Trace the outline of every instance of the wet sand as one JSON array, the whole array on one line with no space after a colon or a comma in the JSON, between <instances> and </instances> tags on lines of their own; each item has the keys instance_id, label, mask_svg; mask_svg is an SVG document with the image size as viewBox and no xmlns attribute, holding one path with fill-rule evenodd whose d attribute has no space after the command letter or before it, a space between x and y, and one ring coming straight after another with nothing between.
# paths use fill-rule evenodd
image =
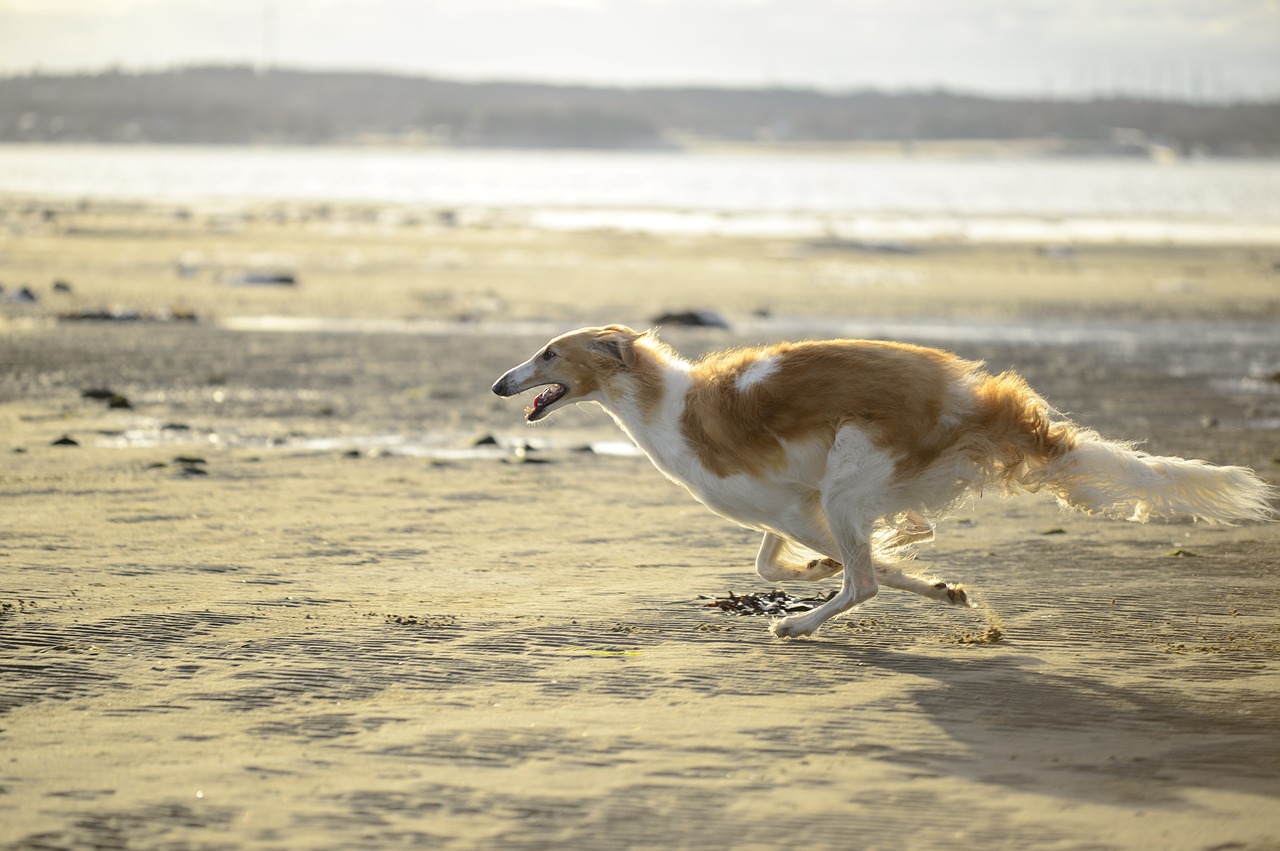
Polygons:
<instances>
[{"instance_id":1,"label":"wet sand","mask_svg":"<svg viewBox=\"0 0 1280 851\"><path fill-rule=\"evenodd\" d=\"M0 848L637 848L937 848L1274 848L1280 845L1280 527L1121 523L1062 513L1047 499L983 500L942 526L920 563L980 594L983 608L959 612L888 590L810 640L774 640L763 617L725 615L708 598L773 589L752 573L756 537L708 513L634 454L582 450L619 437L603 414L567 410L539 429L522 425L519 401L493 398L488 384L557 330L612 320L641 325L661 310L714 308L733 330L669 328L663 336L687 354L861 323L1019 370L1055 404L1110 436L1146 441L1148 450L1249 466L1280 481L1279 282L1276 248L1097 247L1045 256L1026 246L925 245L909 253L799 242L531 232L369 210L28 209L9 203L0 240L5 292L28 283L39 301L0 303ZM70 322L57 316L118 307L199 321ZM295 287L229 286L240 274L270 268L297 274ZM131 407L82 396L91 387L117 392ZM788 585L800 597L834 586Z\"/></svg>"}]
</instances>

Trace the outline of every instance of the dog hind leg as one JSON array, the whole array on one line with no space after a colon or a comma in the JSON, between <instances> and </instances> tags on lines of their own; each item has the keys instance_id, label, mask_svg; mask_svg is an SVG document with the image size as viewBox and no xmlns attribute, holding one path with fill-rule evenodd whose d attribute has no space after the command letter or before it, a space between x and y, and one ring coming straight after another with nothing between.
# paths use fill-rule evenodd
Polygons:
<instances>
[{"instance_id":1,"label":"dog hind leg","mask_svg":"<svg viewBox=\"0 0 1280 851\"><path fill-rule=\"evenodd\" d=\"M914 511L906 511L893 518L882 540L877 540L877 546L886 549L897 549L919 543L926 543L934 540L934 527L922 516Z\"/></svg>"},{"instance_id":2,"label":"dog hind leg","mask_svg":"<svg viewBox=\"0 0 1280 851\"><path fill-rule=\"evenodd\" d=\"M842 571L842 566L840 562L824 557L812 558L804 562L794 562L787 559L786 555L794 555L794 545L790 545L788 541L773 533L765 532L756 560L756 569L761 578L771 582L796 580L805 581L814 581L823 579Z\"/></svg>"},{"instance_id":3,"label":"dog hind leg","mask_svg":"<svg viewBox=\"0 0 1280 851\"><path fill-rule=\"evenodd\" d=\"M875 568L878 582L888 587L918 594L947 604L971 607L965 587L960 584L946 581L936 577L929 577L905 572L893 565L893 557L915 544L929 542L934 539L934 528L931 523L915 511L906 511L894 517L888 526L878 531L873 540L873 553L886 556L887 563L877 562Z\"/></svg>"},{"instance_id":4,"label":"dog hind leg","mask_svg":"<svg viewBox=\"0 0 1280 851\"><path fill-rule=\"evenodd\" d=\"M888 565L876 564L876 579L886 587L907 591L941 602L964 607L973 607L964 585L943 580L936 577L927 577L906 573Z\"/></svg>"}]
</instances>

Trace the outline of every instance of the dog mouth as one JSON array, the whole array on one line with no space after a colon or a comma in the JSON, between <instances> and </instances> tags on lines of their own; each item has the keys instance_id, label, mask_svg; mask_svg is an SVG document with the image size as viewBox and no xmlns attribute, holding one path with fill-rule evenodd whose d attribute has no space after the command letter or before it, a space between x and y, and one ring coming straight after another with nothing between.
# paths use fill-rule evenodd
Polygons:
<instances>
[{"instance_id":1,"label":"dog mouth","mask_svg":"<svg viewBox=\"0 0 1280 851\"><path fill-rule=\"evenodd\" d=\"M548 386L534 398L531 406L525 409L526 422L535 422L547 413L548 409L568 393L568 386L556 383Z\"/></svg>"}]
</instances>

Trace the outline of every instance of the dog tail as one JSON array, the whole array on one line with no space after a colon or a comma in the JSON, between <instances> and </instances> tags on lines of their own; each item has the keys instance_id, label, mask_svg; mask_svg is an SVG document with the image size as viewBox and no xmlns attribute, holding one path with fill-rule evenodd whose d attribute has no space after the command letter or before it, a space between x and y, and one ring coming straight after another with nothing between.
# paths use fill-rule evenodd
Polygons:
<instances>
[{"instance_id":1,"label":"dog tail","mask_svg":"<svg viewBox=\"0 0 1280 851\"><path fill-rule=\"evenodd\" d=\"M988 424L997 426L999 449L988 456L987 481L996 481L1008 492L1046 490L1061 503L1080 510L1142 523L1154 518L1190 518L1216 524L1276 519L1272 503L1279 493L1247 467L1214 465L1203 461L1151 455L1123 442L1109 440L1060 416L1013 372L987 379L980 395Z\"/></svg>"},{"instance_id":2,"label":"dog tail","mask_svg":"<svg viewBox=\"0 0 1280 851\"><path fill-rule=\"evenodd\" d=\"M1276 517L1271 502L1276 496L1276 491L1247 468L1238 466L1217 466L1203 461L1152 455L1120 442L1106 440L1092 430L1074 429L1074 446L1049 463L1043 472L1045 487L1063 503L1083 510L1143 523L1152 518L1187 517L1212 523L1230 524L1240 521L1265 521Z\"/></svg>"}]
</instances>

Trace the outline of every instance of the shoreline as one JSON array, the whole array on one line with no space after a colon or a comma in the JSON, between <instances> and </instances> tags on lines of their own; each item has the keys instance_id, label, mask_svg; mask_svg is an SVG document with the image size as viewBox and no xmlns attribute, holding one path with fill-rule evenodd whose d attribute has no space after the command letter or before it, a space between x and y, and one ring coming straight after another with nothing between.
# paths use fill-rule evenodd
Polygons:
<instances>
[{"instance_id":1,"label":"shoreline","mask_svg":"<svg viewBox=\"0 0 1280 851\"><path fill-rule=\"evenodd\" d=\"M358 228L386 224L510 228L582 233L600 230L670 236L806 239L878 246L992 244L1042 245L1057 248L1084 245L1280 245L1280 160L1206 160L1162 165L1133 159L943 158L851 158L825 154L754 156L727 153L649 155L578 152L466 151L421 153L345 148L90 148L63 150L37 147L11 150L8 166L0 171L0 209L12 222L27 208L56 215L86 212L192 217L221 216L227 228L247 218L295 222L323 220Z\"/></svg>"},{"instance_id":2,"label":"shoreline","mask_svg":"<svg viewBox=\"0 0 1280 851\"><path fill-rule=\"evenodd\" d=\"M219 229L234 230L262 220L279 224L325 222L337 227L484 228L572 234L597 233L656 237L811 241L833 251L896 253L977 246L1037 248L1066 255L1077 249L1214 248L1249 248L1280 249L1280 222L1241 223L1191 217L1156 218L1140 214L1119 216L967 214L690 210L638 207L447 205L398 201L352 200L335 203L298 199L211 198L164 201L142 198L0 193L0 216L16 223L28 217L138 217L215 220Z\"/></svg>"}]
</instances>

